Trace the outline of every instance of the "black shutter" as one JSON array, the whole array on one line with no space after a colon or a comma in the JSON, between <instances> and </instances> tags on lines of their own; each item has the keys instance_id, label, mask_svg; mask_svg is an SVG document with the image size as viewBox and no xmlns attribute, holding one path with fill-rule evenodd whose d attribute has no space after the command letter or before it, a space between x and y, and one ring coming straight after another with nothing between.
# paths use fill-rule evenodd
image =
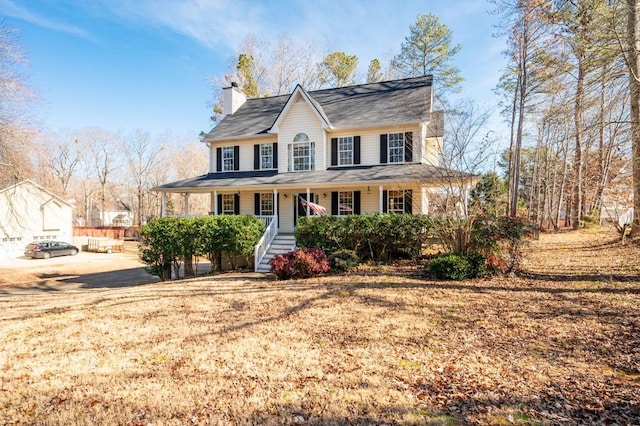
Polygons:
<instances>
[{"instance_id":1,"label":"black shutter","mask_svg":"<svg viewBox=\"0 0 640 426\"><path fill-rule=\"evenodd\" d=\"M361 192L359 191L354 191L353 196L353 213L359 215L361 214Z\"/></svg>"},{"instance_id":2,"label":"black shutter","mask_svg":"<svg viewBox=\"0 0 640 426\"><path fill-rule=\"evenodd\" d=\"M339 192L335 191L331 193L331 205L332 203L331 209L331 213L333 216L337 216L339 212L338 206L339 202Z\"/></svg>"},{"instance_id":3,"label":"black shutter","mask_svg":"<svg viewBox=\"0 0 640 426\"><path fill-rule=\"evenodd\" d=\"M221 172L222 170L222 148L217 148L216 151L216 168L217 172Z\"/></svg>"},{"instance_id":4,"label":"black shutter","mask_svg":"<svg viewBox=\"0 0 640 426\"><path fill-rule=\"evenodd\" d=\"M387 141L387 134L384 134L380 135L380 162L381 164L385 164L388 162L387 157L388 146Z\"/></svg>"},{"instance_id":5,"label":"black shutter","mask_svg":"<svg viewBox=\"0 0 640 426\"><path fill-rule=\"evenodd\" d=\"M254 144L254 170L260 170L261 166L260 153L260 145L258 144Z\"/></svg>"},{"instance_id":6,"label":"black shutter","mask_svg":"<svg viewBox=\"0 0 640 426\"><path fill-rule=\"evenodd\" d=\"M278 145L277 143L273 143L273 168L276 169L278 168Z\"/></svg>"},{"instance_id":7,"label":"black shutter","mask_svg":"<svg viewBox=\"0 0 640 426\"><path fill-rule=\"evenodd\" d=\"M234 213L235 215L239 215L240 213L240 195L236 193L235 195L234 193Z\"/></svg>"},{"instance_id":8,"label":"black shutter","mask_svg":"<svg viewBox=\"0 0 640 426\"><path fill-rule=\"evenodd\" d=\"M331 166L337 166L338 164L338 139L336 138L331 138Z\"/></svg>"},{"instance_id":9,"label":"black shutter","mask_svg":"<svg viewBox=\"0 0 640 426\"><path fill-rule=\"evenodd\" d=\"M235 171L239 170L239 146L234 146L234 169Z\"/></svg>"},{"instance_id":10,"label":"black shutter","mask_svg":"<svg viewBox=\"0 0 640 426\"><path fill-rule=\"evenodd\" d=\"M412 190L408 189L410 190L405 190L404 195L404 202L405 206L404 211L408 214L412 214Z\"/></svg>"},{"instance_id":11,"label":"black shutter","mask_svg":"<svg viewBox=\"0 0 640 426\"><path fill-rule=\"evenodd\" d=\"M405 162L412 162L413 160L412 152L413 150L413 133L411 132L405 132L405 148L404 150Z\"/></svg>"},{"instance_id":12,"label":"black shutter","mask_svg":"<svg viewBox=\"0 0 640 426\"><path fill-rule=\"evenodd\" d=\"M254 212L256 216L260 215L261 214L260 203L261 200L260 193L255 193L254 196Z\"/></svg>"},{"instance_id":13,"label":"black shutter","mask_svg":"<svg viewBox=\"0 0 640 426\"><path fill-rule=\"evenodd\" d=\"M361 162L361 140L360 136L355 136L354 139L354 144L353 149L354 147L353 158L353 163L357 165L362 163Z\"/></svg>"},{"instance_id":14,"label":"black shutter","mask_svg":"<svg viewBox=\"0 0 640 426\"><path fill-rule=\"evenodd\" d=\"M278 193L277 196L277 208L276 213L278 217L278 229L280 225L280 193Z\"/></svg>"},{"instance_id":15,"label":"black shutter","mask_svg":"<svg viewBox=\"0 0 640 426\"><path fill-rule=\"evenodd\" d=\"M383 190L382 196L383 200L383 213L387 213L388 211L388 192L387 190Z\"/></svg>"},{"instance_id":16,"label":"black shutter","mask_svg":"<svg viewBox=\"0 0 640 426\"><path fill-rule=\"evenodd\" d=\"M217 213L218 215L222 214L222 194L218 194L217 197Z\"/></svg>"}]
</instances>

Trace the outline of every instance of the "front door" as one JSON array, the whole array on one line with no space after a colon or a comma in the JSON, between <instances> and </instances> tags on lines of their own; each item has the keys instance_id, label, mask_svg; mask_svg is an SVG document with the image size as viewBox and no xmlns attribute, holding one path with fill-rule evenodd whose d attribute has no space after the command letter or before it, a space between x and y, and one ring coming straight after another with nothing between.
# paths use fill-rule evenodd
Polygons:
<instances>
[{"instance_id":1,"label":"front door","mask_svg":"<svg viewBox=\"0 0 640 426\"><path fill-rule=\"evenodd\" d=\"M307 207L303 206L302 202L307 200L307 193L302 193L295 195L296 201L294 204L294 227L297 222L298 217L307 217ZM310 197L309 199L313 202L315 202L315 198L314 193L309 193Z\"/></svg>"}]
</instances>

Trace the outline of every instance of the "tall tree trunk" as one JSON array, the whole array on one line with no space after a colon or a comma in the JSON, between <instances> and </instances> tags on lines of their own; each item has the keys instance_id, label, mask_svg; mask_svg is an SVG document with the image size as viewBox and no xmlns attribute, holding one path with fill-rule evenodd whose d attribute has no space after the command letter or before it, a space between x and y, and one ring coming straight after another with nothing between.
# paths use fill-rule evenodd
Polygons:
<instances>
[{"instance_id":1,"label":"tall tree trunk","mask_svg":"<svg viewBox=\"0 0 640 426\"><path fill-rule=\"evenodd\" d=\"M632 158L634 207L634 216L632 232L633 235L640 235L640 80L640 62L638 57L640 50L640 39L638 27L638 23L640 16L640 6L637 0L628 0L628 19L627 23L628 27L628 53L629 75L631 119Z\"/></svg>"},{"instance_id":2,"label":"tall tree trunk","mask_svg":"<svg viewBox=\"0 0 640 426\"><path fill-rule=\"evenodd\" d=\"M575 126L575 146L573 170L574 170L574 176L571 212L571 225L573 229L578 229L580 217L581 216L583 189L582 190L583 167L582 152L584 124L584 120L583 116L584 112L584 58L582 54L578 54L578 71L575 100L574 120Z\"/></svg>"}]
</instances>

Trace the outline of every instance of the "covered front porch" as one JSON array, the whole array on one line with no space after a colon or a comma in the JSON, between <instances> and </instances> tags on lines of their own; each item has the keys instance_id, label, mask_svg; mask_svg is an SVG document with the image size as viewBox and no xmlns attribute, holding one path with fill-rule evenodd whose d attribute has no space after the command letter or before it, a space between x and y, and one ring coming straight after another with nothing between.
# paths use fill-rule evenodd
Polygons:
<instances>
[{"instance_id":1,"label":"covered front porch","mask_svg":"<svg viewBox=\"0 0 640 426\"><path fill-rule=\"evenodd\" d=\"M294 233L296 220L301 217L325 214L336 216L343 216L352 214L385 213L430 214L431 201L438 192L438 188L418 185L410 186L388 185L357 185L337 187L329 186L274 188L250 190L226 188L209 192L209 215L230 214L247 214L254 215L269 225L273 219L277 217L277 231L284 233ZM201 191L181 192L183 202L181 215L193 217L190 207L190 196ZM161 216L167 216L167 192L163 192Z\"/></svg>"}]
</instances>

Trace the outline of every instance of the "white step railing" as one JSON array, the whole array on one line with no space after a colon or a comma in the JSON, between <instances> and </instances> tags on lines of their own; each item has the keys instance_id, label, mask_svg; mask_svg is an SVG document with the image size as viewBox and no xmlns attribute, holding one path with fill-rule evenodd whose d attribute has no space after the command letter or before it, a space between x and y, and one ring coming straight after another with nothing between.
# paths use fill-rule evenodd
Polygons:
<instances>
[{"instance_id":1,"label":"white step railing","mask_svg":"<svg viewBox=\"0 0 640 426\"><path fill-rule=\"evenodd\" d=\"M258 266L266 254L272 242L277 235L278 231L278 218L277 214L272 216L255 216L264 221L267 226L261 238L255 247L254 252L254 271L257 272Z\"/></svg>"}]
</instances>

